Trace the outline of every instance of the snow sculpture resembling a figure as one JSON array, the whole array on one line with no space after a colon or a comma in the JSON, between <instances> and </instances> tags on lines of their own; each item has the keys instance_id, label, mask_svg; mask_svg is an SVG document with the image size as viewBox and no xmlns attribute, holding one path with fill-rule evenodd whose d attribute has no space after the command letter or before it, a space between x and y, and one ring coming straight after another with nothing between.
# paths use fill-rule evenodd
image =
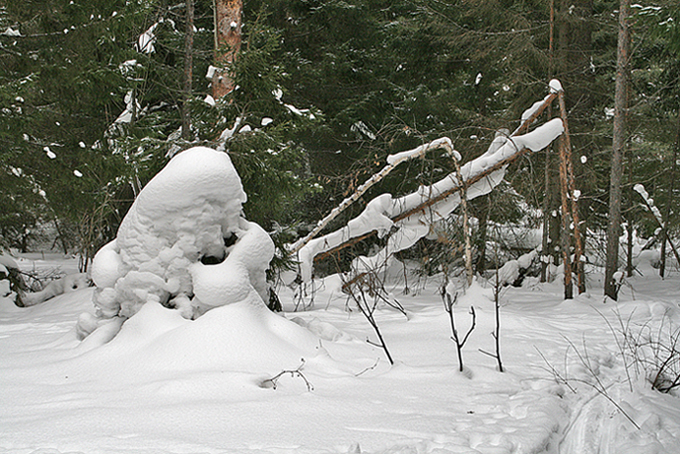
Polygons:
<instances>
[{"instance_id":1,"label":"snow sculpture resembling a figure","mask_svg":"<svg viewBox=\"0 0 680 454\"><path fill-rule=\"evenodd\" d=\"M242 301L263 304L267 297L265 271L274 253L274 245L267 233L258 225L241 218L242 204L247 200L240 179L227 154L203 147L196 147L178 154L144 187L121 224L116 239L101 248L94 258L91 275L96 288L94 296L96 315L86 313L80 316L77 327L78 336L83 339L100 326L111 323L120 326L124 320L134 315L146 302L154 302L178 309L185 318L195 318L211 308Z\"/></svg>"}]
</instances>

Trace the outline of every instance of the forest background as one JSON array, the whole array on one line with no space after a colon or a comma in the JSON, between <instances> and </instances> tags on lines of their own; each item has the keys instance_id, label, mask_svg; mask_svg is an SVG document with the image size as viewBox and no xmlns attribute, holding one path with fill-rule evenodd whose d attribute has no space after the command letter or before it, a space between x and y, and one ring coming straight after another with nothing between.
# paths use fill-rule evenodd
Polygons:
<instances>
[{"instance_id":1,"label":"forest background","mask_svg":"<svg viewBox=\"0 0 680 454\"><path fill-rule=\"evenodd\" d=\"M582 231L594 246L587 260L604 264L605 234L609 220L614 103L621 4L618 0L454 1L235 1L95 0L26 1L5 0L0 6L0 249L28 250L46 246L81 255L83 270L97 250L116 236L117 228L140 189L179 151L199 144L228 150L250 200L244 206L246 217L269 230L279 246L304 233L385 163L385 157L443 136L451 137L464 162L483 154L500 128L514 129L523 110L545 96L549 79L559 78L565 90ZM633 236L663 240L664 236L631 187L642 183L660 208L670 239L678 236L676 167L679 143L680 7L673 0L632 6L624 19L631 30L631 53L626 60L628 79L621 208L624 217L615 227L632 244ZM498 265L496 256L486 250L490 226L516 224L545 230L543 249L560 263L560 202L557 153L550 149L515 162L500 189L470 202L476 272ZM391 174L335 222L338 226L361 210L369 198L383 192L404 195L453 171L451 160L433 153ZM439 240L423 240L407 256L434 273L445 262L462 261L462 247L452 254L451 244L463 244L461 222L452 222ZM228 49L215 40L215 11L220 3L239 7L239 49ZM214 94L213 74L230 51L238 51L224 74L234 85L223 97ZM505 253L517 256L526 251L505 243Z\"/></svg>"}]
</instances>

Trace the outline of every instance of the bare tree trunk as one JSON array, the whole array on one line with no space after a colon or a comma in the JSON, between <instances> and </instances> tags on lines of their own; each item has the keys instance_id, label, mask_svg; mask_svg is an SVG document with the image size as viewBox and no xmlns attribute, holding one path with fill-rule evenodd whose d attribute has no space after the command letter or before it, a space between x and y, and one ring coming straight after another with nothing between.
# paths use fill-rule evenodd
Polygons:
<instances>
[{"instance_id":1,"label":"bare tree trunk","mask_svg":"<svg viewBox=\"0 0 680 454\"><path fill-rule=\"evenodd\" d=\"M193 0L186 0L186 16L185 39L184 74L183 98L181 114L181 138L187 141L191 140L191 112L189 103L192 95L193 58L194 22L194 5Z\"/></svg>"},{"instance_id":2,"label":"bare tree trunk","mask_svg":"<svg viewBox=\"0 0 680 454\"><path fill-rule=\"evenodd\" d=\"M215 58L216 64L219 68L214 72L212 80L212 86L213 98L216 100L231 92L234 88L234 84L233 80L228 73L228 67L235 60L236 56L240 49L241 45L242 12L243 6L242 0L214 0L215 26Z\"/></svg>"},{"instance_id":3,"label":"bare tree trunk","mask_svg":"<svg viewBox=\"0 0 680 454\"><path fill-rule=\"evenodd\" d=\"M633 224L632 220L633 214L633 180L632 157L629 149L628 151L627 156L627 167L628 187L627 191L628 199L626 206L626 221L627 227L626 232L627 236L626 253L626 277L632 277L634 272L633 259L633 244L634 240L633 235Z\"/></svg>"},{"instance_id":4,"label":"bare tree trunk","mask_svg":"<svg viewBox=\"0 0 680 454\"><path fill-rule=\"evenodd\" d=\"M613 131L613 148L610 179L609 221L607 232L607 240L605 274L605 294L616 301L618 290L614 277L618 267L619 234L621 221L622 169L623 171L622 158L626 142L626 120L628 104L630 34L628 21L630 14L630 0L621 0L619 11L619 28L617 54L617 65L615 91L615 107Z\"/></svg>"},{"instance_id":5,"label":"bare tree trunk","mask_svg":"<svg viewBox=\"0 0 680 454\"><path fill-rule=\"evenodd\" d=\"M666 206L664 210L663 219L663 225L661 251L660 276L661 278L665 278L666 262L666 245L669 240L668 233L668 229L670 217L670 210L673 197L678 156L680 149L680 115L679 113L676 134L676 138L671 166Z\"/></svg>"},{"instance_id":6,"label":"bare tree trunk","mask_svg":"<svg viewBox=\"0 0 680 454\"><path fill-rule=\"evenodd\" d=\"M550 264L548 260L550 244L550 235L551 231L550 227L553 208L552 197L553 192L551 182L550 174L551 164L550 166L551 156L552 144L545 149L545 165L544 169L545 191L543 206L542 252L541 269L540 281L545 283L548 279L548 268ZM554 39L555 9L554 0L550 0L550 19L549 42L549 79L552 79L554 75ZM551 106L548 106L548 118L552 117Z\"/></svg>"},{"instance_id":7,"label":"bare tree trunk","mask_svg":"<svg viewBox=\"0 0 680 454\"><path fill-rule=\"evenodd\" d=\"M561 206L560 221L560 242L563 268L564 272L564 298L569 299L573 298L571 255L570 227L571 212L568 199L569 195L567 171L565 138L563 134L558 140L559 164L559 186ZM558 68L561 73L567 73L570 61L568 52L570 48L569 43L569 21L568 14L571 3L569 0L560 0L559 9L559 25L557 29L558 53Z\"/></svg>"},{"instance_id":8,"label":"bare tree trunk","mask_svg":"<svg viewBox=\"0 0 680 454\"><path fill-rule=\"evenodd\" d=\"M562 260L564 271L564 298L569 299L573 298L572 274L571 257L571 238L570 231L571 211L569 205L569 191L568 187L566 139L564 133L558 140L560 159L559 171L560 175L561 215L561 238Z\"/></svg>"},{"instance_id":9,"label":"bare tree trunk","mask_svg":"<svg viewBox=\"0 0 680 454\"><path fill-rule=\"evenodd\" d=\"M460 166L457 160L453 160L457 176L458 182L460 186L460 207L462 211L463 219L463 228L465 247L465 258L466 280L468 288L472 283L474 275L472 265L472 257L470 237L470 231L468 211L467 186L462 175Z\"/></svg>"},{"instance_id":10,"label":"bare tree trunk","mask_svg":"<svg viewBox=\"0 0 680 454\"><path fill-rule=\"evenodd\" d=\"M486 270L486 249L489 206L490 202L489 196L486 197L482 198L478 214L478 228L477 247L478 257L475 266L476 273L481 274Z\"/></svg>"},{"instance_id":11,"label":"bare tree trunk","mask_svg":"<svg viewBox=\"0 0 680 454\"><path fill-rule=\"evenodd\" d=\"M560 114L564 127L564 131L562 138L564 145L564 157L566 168L568 199L570 199L570 204L571 218L573 225L574 249L574 254L575 270L577 274L577 282L579 294L586 292L583 264L581 260L583 253L583 247L581 235L579 210L578 203L578 197L575 186L573 165L572 158L572 148L568 122L566 105L563 91L558 94L558 99L560 110Z\"/></svg>"}]
</instances>

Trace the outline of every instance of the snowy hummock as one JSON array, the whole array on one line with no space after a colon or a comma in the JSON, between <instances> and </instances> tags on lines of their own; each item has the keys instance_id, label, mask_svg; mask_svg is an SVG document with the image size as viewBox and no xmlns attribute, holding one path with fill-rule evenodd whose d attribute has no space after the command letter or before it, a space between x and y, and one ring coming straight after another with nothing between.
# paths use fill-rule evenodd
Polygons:
<instances>
[{"instance_id":1,"label":"snowy hummock","mask_svg":"<svg viewBox=\"0 0 680 454\"><path fill-rule=\"evenodd\" d=\"M507 261L498 271L498 281L499 285L509 285L514 283L520 276L520 271L529 268L534 260L535 260L538 254L537 250L533 250L528 253L524 254L517 259Z\"/></svg>"},{"instance_id":2,"label":"snowy hummock","mask_svg":"<svg viewBox=\"0 0 680 454\"><path fill-rule=\"evenodd\" d=\"M56 296L66 293L73 292L90 286L89 278L86 273L69 274L46 284L42 290L37 292L29 292L22 296L22 302L25 307L36 305Z\"/></svg>"},{"instance_id":3,"label":"snowy hummock","mask_svg":"<svg viewBox=\"0 0 680 454\"><path fill-rule=\"evenodd\" d=\"M429 186L422 186L415 192L402 197L395 198L388 194L382 194L369 202L363 212L344 227L327 235L312 240L299 250L300 273L304 283L311 280L314 257L350 240L375 230L380 238L386 235L395 227L399 229L389 237L385 248L370 258L362 257L356 262L360 272L366 269L379 269L386 266L391 255L410 247L429 233L432 224L450 215L460 203L460 192L455 192L422 212L415 213L397 222L392 219L421 205L428 200L461 185L457 174L453 173ZM467 181L491 168L525 148L535 151L543 149L564 131L561 119L555 118L526 135L509 137L502 135L497 136L486 153L461 167L462 180ZM467 188L467 198L472 199L487 194L502 181L506 169L502 167Z\"/></svg>"},{"instance_id":4,"label":"snowy hummock","mask_svg":"<svg viewBox=\"0 0 680 454\"><path fill-rule=\"evenodd\" d=\"M12 269L19 269L19 265L17 263L15 259L8 255L0 252L0 265L2 265L7 268Z\"/></svg>"},{"instance_id":5,"label":"snowy hummock","mask_svg":"<svg viewBox=\"0 0 680 454\"><path fill-rule=\"evenodd\" d=\"M193 318L211 308L243 301L261 301L268 297L265 281L265 271L274 253L274 246L268 235L256 224L247 221L241 217L242 204L247 200L240 179L227 154L203 147L196 147L178 154L142 190L122 222L115 240L104 246L95 256L91 270L92 278L97 288L94 294L95 316L84 314L79 318L78 331L83 338L99 327L118 318L126 319L134 315L146 304L152 303L177 308L185 318Z\"/></svg>"}]
</instances>

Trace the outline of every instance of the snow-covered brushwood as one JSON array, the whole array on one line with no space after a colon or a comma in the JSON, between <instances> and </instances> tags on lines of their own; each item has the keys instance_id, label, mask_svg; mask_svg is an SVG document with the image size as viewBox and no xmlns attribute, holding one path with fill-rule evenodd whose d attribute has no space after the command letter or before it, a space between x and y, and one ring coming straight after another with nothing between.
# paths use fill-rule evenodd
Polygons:
<instances>
[{"instance_id":1,"label":"snow-covered brushwood","mask_svg":"<svg viewBox=\"0 0 680 454\"><path fill-rule=\"evenodd\" d=\"M521 256L517 259L507 261L498 271L498 282L500 286L511 285L516 282L521 275L521 271L525 270L530 267L532 263L536 258L538 254L536 250L533 250Z\"/></svg>"},{"instance_id":2,"label":"snow-covered brushwood","mask_svg":"<svg viewBox=\"0 0 680 454\"><path fill-rule=\"evenodd\" d=\"M319 238L310 241L298 251L301 277L305 283L311 280L314 257L339 246L354 238L376 231L380 238L397 229L388 239L386 247L372 257L359 257L355 263L357 271L376 270L385 265L392 254L410 247L429 233L431 225L449 216L460 203L460 189L464 184L467 189L467 199L472 199L488 193L502 181L507 165L526 149L538 151L549 145L563 130L562 120L554 119L525 135L509 137L502 135L497 136L486 153L461 167L460 171L462 182L454 172L430 186L422 186L415 192L402 197L395 198L388 194L383 194L371 200L361 214L349 222L345 227Z\"/></svg>"},{"instance_id":3,"label":"snow-covered brushwood","mask_svg":"<svg viewBox=\"0 0 680 454\"><path fill-rule=\"evenodd\" d=\"M662 231L666 229L666 226L664 225L662 216L658 208L655 206L654 201L650 196L642 184L636 184L633 188L643 199L646 207L652 214L658 225L660 230ZM673 243L666 235L665 238L668 242L675 256L679 264L680 262L680 254Z\"/></svg>"},{"instance_id":4,"label":"snow-covered brushwood","mask_svg":"<svg viewBox=\"0 0 680 454\"><path fill-rule=\"evenodd\" d=\"M14 259L8 255L4 254L0 252L0 298L5 297L10 297L16 305L22 305L21 294L25 286L20 275L20 270L18 265Z\"/></svg>"},{"instance_id":5,"label":"snow-covered brushwood","mask_svg":"<svg viewBox=\"0 0 680 454\"><path fill-rule=\"evenodd\" d=\"M22 301L24 306L32 306L43 302L56 296L82 289L90 286L90 280L86 273L77 273L73 274L70 274L50 282L39 292L31 293L27 293L22 296Z\"/></svg>"},{"instance_id":6,"label":"snow-covered brushwood","mask_svg":"<svg viewBox=\"0 0 680 454\"><path fill-rule=\"evenodd\" d=\"M196 147L178 154L142 190L122 222L115 240L100 249L94 259L91 275L97 288L94 295L96 315L86 314L80 316L77 333L83 338L100 326L116 319L125 320L138 312L142 306L151 302L177 308L185 318L195 317L214 307L242 301L260 302L268 297L265 282L265 271L274 253L274 247L270 238L258 225L241 218L242 204L247 200L240 179L227 154L203 147Z\"/></svg>"},{"instance_id":7,"label":"snow-covered brushwood","mask_svg":"<svg viewBox=\"0 0 680 454\"><path fill-rule=\"evenodd\" d=\"M296 253L312 239L336 217L352 204L360 197L371 187L380 181L401 163L415 158L424 156L428 151L442 148L445 149L448 155L457 160L461 159L460 154L454 150L452 143L448 137L444 137L420 146L414 149L388 156L387 159L388 164L364 183L349 197L345 199L323 219L317 223L317 225L308 235L294 243L290 248L291 255Z\"/></svg>"}]
</instances>

